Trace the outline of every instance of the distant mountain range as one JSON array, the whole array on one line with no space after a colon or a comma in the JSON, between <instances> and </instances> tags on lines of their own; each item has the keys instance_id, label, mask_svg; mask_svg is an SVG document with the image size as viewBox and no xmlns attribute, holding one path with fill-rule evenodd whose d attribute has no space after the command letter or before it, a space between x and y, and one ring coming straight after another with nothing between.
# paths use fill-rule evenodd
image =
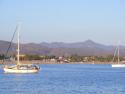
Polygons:
<instances>
[{"instance_id":1,"label":"distant mountain range","mask_svg":"<svg viewBox=\"0 0 125 94\"><path fill-rule=\"evenodd\" d=\"M87 40L83 42L69 43L57 42L49 43L45 43L45 42L37 44L38 43L31 43L23 44L19 45L21 46L20 52L23 54L31 54L48 55L65 56L67 56L75 54L85 56L90 56L95 55L93 56L98 56L113 55L115 51L116 47L111 45L110 46L97 43L91 40ZM0 44L0 54L5 54L5 51L6 53L8 46L9 48L9 42L7 41L2 41L1 39ZM9 51L9 53L16 53L16 44L14 43L12 43L12 45ZM120 55L125 56L125 48L124 46L120 46Z\"/></svg>"}]
</instances>

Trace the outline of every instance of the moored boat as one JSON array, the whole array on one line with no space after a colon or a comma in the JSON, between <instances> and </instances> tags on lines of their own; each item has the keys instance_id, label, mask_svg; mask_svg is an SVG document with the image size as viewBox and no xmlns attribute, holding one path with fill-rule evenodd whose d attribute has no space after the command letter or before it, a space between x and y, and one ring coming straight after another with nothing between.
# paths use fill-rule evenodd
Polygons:
<instances>
[{"instance_id":1,"label":"moored boat","mask_svg":"<svg viewBox=\"0 0 125 94\"><path fill-rule=\"evenodd\" d=\"M8 65L5 65L3 69L5 73L34 73L39 72L40 68L39 66L31 64L21 64L20 59L19 55L20 57L20 51L19 38L19 32L18 27L17 25L16 30L18 30L18 45L17 54L18 52L17 57L17 61L16 65L10 65L12 66Z\"/></svg>"},{"instance_id":2,"label":"moored boat","mask_svg":"<svg viewBox=\"0 0 125 94\"><path fill-rule=\"evenodd\" d=\"M120 63L119 54L119 44L115 51L113 59L114 62L114 59L117 52L117 63L113 64L112 62L112 65L111 66L115 68L124 68L125 66L125 64L121 62Z\"/></svg>"}]
</instances>

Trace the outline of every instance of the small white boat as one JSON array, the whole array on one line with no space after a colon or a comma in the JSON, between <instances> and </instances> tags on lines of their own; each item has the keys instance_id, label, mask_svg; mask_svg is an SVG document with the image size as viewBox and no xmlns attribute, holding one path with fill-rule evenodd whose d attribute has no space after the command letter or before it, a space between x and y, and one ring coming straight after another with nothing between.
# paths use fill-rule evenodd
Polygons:
<instances>
[{"instance_id":1,"label":"small white boat","mask_svg":"<svg viewBox=\"0 0 125 94\"><path fill-rule=\"evenodd\" d=\"M111 65L112 67L117 68L125 68L125 64L121 62L120 63L119 54L119 44L115 51L113 59L113 62L116 54L117 53L118 58L118 62L114 64Z\"/></svg>"},{"instance_id":2,"label":"small white boat","mask_svg":"<svg viewBox=\"0 0 125 94\"><path fill-rule=\"evenodd\" d=\"M18 33L18 46L17 53L18 51L17 57L17 61L16 65L8 66L10 65L5 65L4 68L3 68L5 73L35 73L39 71L40 69L40 67L36 65L30 64L21 64L20 61L20 56L19 58L20 54L19 56L20 52L19 37L19 30ZM18 30L18 26L17 25L16 30Z\"/></svg>"},{"instance_id":3,"label":"small white boat","mask_svg":"<svg viewBox=\"0 0 125 94\"><path fill-rule=\"evenodd\" d=\"M122 68L123 67L124 69L125 65L125 64L112 64L112 67L120 68L121 67Z\"/></svg>"}]
</instances>

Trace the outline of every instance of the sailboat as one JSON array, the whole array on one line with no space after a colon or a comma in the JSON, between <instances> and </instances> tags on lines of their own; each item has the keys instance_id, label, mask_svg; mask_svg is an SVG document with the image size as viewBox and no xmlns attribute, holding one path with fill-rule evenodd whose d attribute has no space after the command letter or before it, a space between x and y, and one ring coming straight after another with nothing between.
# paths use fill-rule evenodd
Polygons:
<instances>
[{"instance_id":1,"label":"sailboat","mask_svg":"<svg viewBox=\"0 0 125 94\"><path fill-rule=\"evenodd\" d=\"M35 73L39 72L40 68L39 66L31 64L21 64L20 59L20 45L19 41L20 43L19 34L19 30L17 29L15 30L18 30L18 42L17 55L17 61L16 65L5 65L4 68L3 68L5 73ZM18 28L18 27L19 26L15 27Z\"/></svg>"},{"instance_id":2,"label":"sailboat","mask_svg":"<svg viewBox=\"0 0 125 94\"><path fill-rule=\"evenodd\" d=\"M119 68L125 67L125 64L121 63L120 64L119 53L119 44L115 51L114 56L112 61L114 61L116 53L117 53L118 58L116 59L118 59L117 62L119 63L113 64L112 63L112 67Z\"/></svg>"}]
</instances>

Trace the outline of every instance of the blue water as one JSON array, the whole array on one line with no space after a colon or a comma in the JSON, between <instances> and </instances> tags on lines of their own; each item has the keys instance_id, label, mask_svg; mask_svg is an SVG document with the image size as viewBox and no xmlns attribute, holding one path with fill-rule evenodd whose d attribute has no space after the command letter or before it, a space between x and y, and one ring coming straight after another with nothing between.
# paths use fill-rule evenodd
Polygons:
<instances>
[{"instance_id":1,"label":"blue water","mask_svg":"<svg viewBox=\"0 0 125 94\"><path fill-rule=\"evenodd\" d=\"M0 70L0 94L125 94L125 68L119 69L113 68L112 69L110 65L94 65L74 64L43 64L42 63L40 72L35 74L5 74L2 69L1 67Z\"/></svg>"}]
</instances>

